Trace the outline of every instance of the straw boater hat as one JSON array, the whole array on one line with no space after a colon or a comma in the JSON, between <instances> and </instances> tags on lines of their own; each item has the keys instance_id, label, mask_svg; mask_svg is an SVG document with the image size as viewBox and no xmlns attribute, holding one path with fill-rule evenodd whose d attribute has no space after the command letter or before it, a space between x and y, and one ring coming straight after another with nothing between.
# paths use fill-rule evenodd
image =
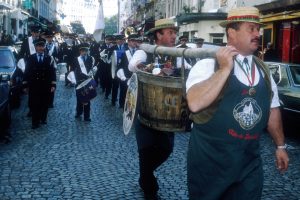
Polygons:
<instances>
[{"instance_id":1,"label":"straw boater hat","mask_svg":"<svg viewBox=\"0 0 300 200\"><path fill-rule=\"evenodd\" d=\"M174 20L169 18L165 18L167 19L160 19L156 21L155 20L155 24L154 28L150 29L147 33L149 34L155 32L157 30L169 28L178 30L178 28L175 24Z\"/></svg>"},{"instance_id":2,"label":"straw boater hat","mask_svg":"<svg viewBox=\"0 0 300 200\"><path fill-rule=\"evenodd\" d=\"M238 7L240 8L235 8L229 11L228 13L227 20L220 22L220 24L219 25L225 28L227 25L232 23L239 22L249 22L258 24L262 26L265 24L259 22L259 11L257 8L253 7Z\"/></svg>"}]
</instances>

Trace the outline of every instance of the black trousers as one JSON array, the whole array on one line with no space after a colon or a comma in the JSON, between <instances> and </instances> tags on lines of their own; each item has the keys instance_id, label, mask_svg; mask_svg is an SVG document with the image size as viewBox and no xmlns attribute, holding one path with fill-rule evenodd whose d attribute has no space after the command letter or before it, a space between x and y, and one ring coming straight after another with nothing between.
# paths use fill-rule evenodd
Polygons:
<instances>
[{"instance_id":1,"label":"black trousers","mask_svg":"<svg viewBox=\"0 0 300 200\"><path fill-rule=\"evenodd\" d=\"M136 121L136 136L138 148L140 173L139 183L144 192L148 194L153 194L157 192L159 188L156 178L154 175L154 171L164 162L168 159L173 150L174 142L174 133L168 132L158 131L147 127L143 125Z\"/></svg>"},{"instance_id":2,"label":"black trousers","mask_svg":"<svg viewBox=\"0 0 300 200\"><path fill-rule=\"evenodd\" d=\"M32 125L37 125L42 121L46 121L47 119L47 117L49 102L51 92L47 93L43 92L30 92L31 89L29 87L29 102L30 108L32 112Z\"/></svg>"},{"instance_id":3,"label":"black trousers","mask_svg":"<svg viewBox=\"0 0 300 200\"><path fill-rule=\"evenodd\" d=\"M49 107L53 107L54 101L55 91L51 93L49 97Z\"/></svg>"},{"instance_id":4,"label":"black trousers","mask_svg":"<svg viewBox=\"0 0 300 200\"><path fill-rule=\"evenodd\" d=\"M117 99L119 88L120 82L119 78L115 76L115 77L112 82L112 98L111 100L112 104L116 104L114 103L118 100Z\"/></svg>"},{"instance_id":5,"label":"black trousers","mask_svg":"<svg viewBox=\"0 0 300 200\"><path fill-rule=\"evenodd\" d=\"M84 119L89 119L90 117L90 101L86 104L81 103L78 99L77 97L76 113L76 115L82 115L83 112L84 116Z\"/></svg>"},{"instance_id":6,"label":"black trousers","mask_svg":"<svg viewBox=\"0 0 300 200\"><path fill-rule=\"evenodd\" d=\"M123 108L125 103L126 94L128 86L127 85L127 80L125 81L120 81L120 87L119 102L119 106Z\"/></svg>"},{"instance_id":7,"label":"black trousers","mask_svg":"<svg viewBox=\"0 0 300 200\"><path fill-rule=\"evenodd\" d=\"M105 97L108 98L108 97L111 93L112 87L112 82L111 69L111 65L107 64L104 64L103 67L104 67L103 70L103 81L104 87Z\"/></svg>"}]
</instances>

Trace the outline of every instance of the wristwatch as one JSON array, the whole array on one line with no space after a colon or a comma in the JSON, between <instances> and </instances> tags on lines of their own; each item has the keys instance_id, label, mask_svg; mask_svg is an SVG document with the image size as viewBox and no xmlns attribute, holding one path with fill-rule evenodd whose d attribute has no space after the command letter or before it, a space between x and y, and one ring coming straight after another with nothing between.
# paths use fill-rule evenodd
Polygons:
<instances>
[{"instance_id":1,"label":"wristwatch","mask_svg":"<svg viewBox=\"0 0 300 200\"><path fill-rule=\"evenodd\" d=\"M283 144L285 145L281 145L277 146L277 149L287 149L287 144Z\"/></svg>"}]
</instances>

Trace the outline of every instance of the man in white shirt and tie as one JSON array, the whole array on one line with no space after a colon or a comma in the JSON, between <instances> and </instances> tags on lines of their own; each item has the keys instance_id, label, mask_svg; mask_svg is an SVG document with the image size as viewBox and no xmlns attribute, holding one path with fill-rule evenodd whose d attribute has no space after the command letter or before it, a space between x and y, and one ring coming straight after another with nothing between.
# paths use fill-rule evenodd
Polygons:
<instances>
[{"instance_id":1,"label":"man in white shirt and tie","mask_svg":"<svg viewBox=\"0 0 300 200\"><path fill-rule=\"evenodd\" d=\"M273 139L275 148L276 166L281 173L287 170L289 160L286 150L282 125L277 88L267 66L258 58L252 55L259 46L260 27L264 24L259 22L259 10L254 7L243 7L230 10L227 19L219 24L226 29L228 43L226 47L221 47L216 54L216 59L204 59L197 62L190 72L186 84L188 105L192 113L191 117L194 123L189 144L187 164L189 199L213 200L226 199L260 200L261 196L263 183L263 174L259 143L259 136L267 130Z\"/></svg>"}]
</instances>

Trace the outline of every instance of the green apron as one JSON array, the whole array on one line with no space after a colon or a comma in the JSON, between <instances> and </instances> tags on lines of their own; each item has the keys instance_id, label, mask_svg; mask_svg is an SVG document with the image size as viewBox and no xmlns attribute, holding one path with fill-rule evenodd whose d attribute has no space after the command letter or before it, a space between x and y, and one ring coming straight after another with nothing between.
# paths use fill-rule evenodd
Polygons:
<instances>
[{"instance_id":1,"label":"green apron","mask_svg":"<svg viewBox=\"0 0 300 200\"><path fill-rule=\"evenodd\" d=\"M260 70L258 70L260 74L260 82L255 86L256 94L251 97L248 93L249 87L241 83L232 72L229 78L227 88L225 89L224 96L211 120L204 124L194 124L190 139L188 153L187 163L188 183L189 195L190 199L204 200L235 199L251 200L260 199L262 190L263 176L259 145L259 137L266 127L269 118L270 104L268 89Z\"/></svg>"}]
</instances>

